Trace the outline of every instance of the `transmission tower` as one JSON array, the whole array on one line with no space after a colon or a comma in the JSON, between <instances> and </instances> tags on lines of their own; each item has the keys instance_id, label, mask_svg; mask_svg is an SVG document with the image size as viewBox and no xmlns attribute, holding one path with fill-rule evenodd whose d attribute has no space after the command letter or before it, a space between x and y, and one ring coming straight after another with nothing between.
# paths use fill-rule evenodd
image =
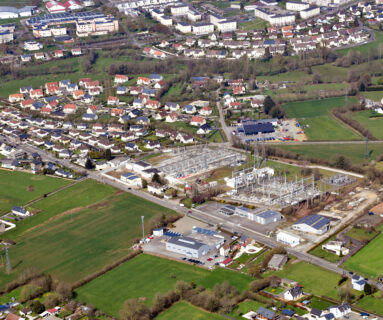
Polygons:
<instances>
[{"instance_id":1,"label":"transmission tower","mask_svg":"<svg viewBox=\"0 0 383 320\"><path fill-rule=\"evenodd\" d=\"M254 148L254 168L259 168L259 156L258 145L258 141L255 141Z\"/></svg>"},{"instance_id":2,"label":"transmission tower","mask_svg":"<svg viewBox=\"0 0 383 320\"><path fill-rule=\"evenodd\" d=\"M10 274L11 270L11 265L9 257L8 248L8 246L6 246L6 273L9 274Z\"/></svg>"},{"instance_id":3,"label":"transmission tower","mask_svg":"<svg viewBox=\"0 0 383 320\"><path fill-rule=\"evenodd\" d=\"M265 146L265 142L263 139L262 144L262 163L265 162L266 164L266 155Z\"/></svg>"},{"instance_id":4,"label":"transmission tower","mask_svg":"<svg viewBox=\"0 0 383 320\"><path fill-rule=\"evenodd\" d=\"M368 136L366 136L366 140L365 151L365 158L368 159L369 159L370 155L369 150L369 143Z\"/></svg>"}]
</instances>

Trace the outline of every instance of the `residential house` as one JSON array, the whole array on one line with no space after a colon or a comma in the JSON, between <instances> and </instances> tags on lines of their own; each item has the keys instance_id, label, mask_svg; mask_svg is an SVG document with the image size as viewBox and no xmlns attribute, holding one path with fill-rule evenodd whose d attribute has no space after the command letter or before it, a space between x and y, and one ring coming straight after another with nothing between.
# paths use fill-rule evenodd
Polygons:
<instances>
[{"instance_id":1,"label":"residential house","mask_svg":"<svg viewBox=\"0 0 383 320\"><path fill-rule=\"evenodd\" d=\"M206 124L206 120L203 118L199 116L192 116L191 120L190 121L190 125L194 126L198 126L198 127L202 125Z\"/></svg>"},{"instance_id":2,"label":"residential house","mask_svg":"<svg viewBox=\"0 0 383 320\"><path fill-rule=\"evenodd\" d=\"M284 299L288 300L289 301L296 300L302 297L303 296L303 292L300 286L295 286L284 293Z\"/></svg>"}]
</instances>

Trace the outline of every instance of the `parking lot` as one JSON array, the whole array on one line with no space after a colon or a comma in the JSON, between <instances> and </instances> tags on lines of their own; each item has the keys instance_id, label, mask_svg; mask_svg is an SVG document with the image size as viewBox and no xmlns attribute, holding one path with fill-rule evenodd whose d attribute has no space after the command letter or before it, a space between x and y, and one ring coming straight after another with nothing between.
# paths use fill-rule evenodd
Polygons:
<instances>
[{"instance_id":1,"label":"parking lot","mask_svg":"<svg viewBox=\"0 0 383 320\"><path fill-rule=\"evenodd\" d=\"M275 132L271 133L260 134L254 135L245 135L242 133L236 133L237 129L237 126L228 127L231 129L232 133L239 137L242 141L251 143L257 141L263 141L273 143L273 142L294 141L302 141L307 139L301 128L296 126L296 121L289 119L290 120L285 120L276 128Z\"/></svg>"}]
</instances>

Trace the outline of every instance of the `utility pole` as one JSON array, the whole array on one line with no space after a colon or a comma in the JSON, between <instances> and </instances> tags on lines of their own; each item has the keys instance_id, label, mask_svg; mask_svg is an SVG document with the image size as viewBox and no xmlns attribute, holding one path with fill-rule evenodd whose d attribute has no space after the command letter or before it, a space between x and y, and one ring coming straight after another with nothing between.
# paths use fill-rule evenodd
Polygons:
<instances>
[{"instance_id":1,"label":"utility pole","mask_svg":"<svg viewBox=\"0 0 383 320\"><path fill-rule=\"evenodd\" d=\"M365 151L365 158L368 159L369 159L370 156L369 149L368 141L369 143L368 136L366 136L366 140Z\"/></svg>"},{"instance_id":2,"label":"utility pole","mask_svg":"<svg viewBox=\"0 0 383 320\"><path fill-rule=\"evenodd\" d=\"M142 238L144 241L145 237L144 224L144 216L141 216L142 224Z\"/></svg>"},{"instance_id":3,"label":"utility pole","mask_svg":"<svg viewBox=\"0 0 383 320\"><path fill-rule=\"evenodd\" d=\"M6 273L9 274L10 274L11 270L11 266L10 262L8 249L8 245L6 245Z\"/></svg>"}]
</instances>

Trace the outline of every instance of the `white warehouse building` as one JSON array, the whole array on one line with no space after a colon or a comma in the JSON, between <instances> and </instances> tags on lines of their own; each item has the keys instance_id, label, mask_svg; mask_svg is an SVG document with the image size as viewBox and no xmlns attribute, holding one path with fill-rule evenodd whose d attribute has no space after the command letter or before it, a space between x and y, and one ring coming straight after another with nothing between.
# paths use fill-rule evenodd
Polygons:
<instances>
[{"instance_id":1,"label":"white warehouse building","mask_svg":"<svg viewBox=\"0 0 383 320\"><path fill-rule=\"evenodd\" d=\"M277 241L290 246L293 247L294 247L300 244L300 238L297 236L282 231L277 234Z\"/></svg>"}]
</instances>

